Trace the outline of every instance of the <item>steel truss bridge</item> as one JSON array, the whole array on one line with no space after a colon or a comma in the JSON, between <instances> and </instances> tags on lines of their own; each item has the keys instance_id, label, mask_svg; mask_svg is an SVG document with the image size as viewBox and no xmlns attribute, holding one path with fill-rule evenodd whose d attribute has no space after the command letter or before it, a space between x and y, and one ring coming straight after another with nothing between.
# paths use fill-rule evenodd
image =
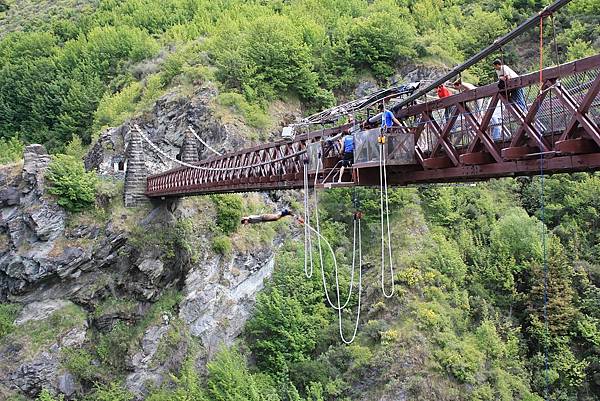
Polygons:
<instances>
[{"instance_id":1,"label":"steel truss bridge","mask_svg":"<svg viewBox=\"0 0 600 401\"><path fill-rule=\"evenodd\" d=\"M385 134L387 140L383 147L378 142L379 130L365 130L355 133L355 163L343 176L344 185L379 186L379 153L382 149L386 157L388 185L398 185L476 181L490 178L565 172L594 171L600 169L600 54L526 75L508 81L503 90L495 83L439 100L423 102L398 110L395 114L401 124ZM317 186L334 187L340 158L333 143L325 139L350 129L347 125L302 134L291 140L268 143L212 158L147 177L145 195L152 198L187 196L205 194L303 188L305 162L308 163L310 187L317 181ZM511 95L517 89L525 93L526 108L514 103Z\"/></svg>"}]
</instances>

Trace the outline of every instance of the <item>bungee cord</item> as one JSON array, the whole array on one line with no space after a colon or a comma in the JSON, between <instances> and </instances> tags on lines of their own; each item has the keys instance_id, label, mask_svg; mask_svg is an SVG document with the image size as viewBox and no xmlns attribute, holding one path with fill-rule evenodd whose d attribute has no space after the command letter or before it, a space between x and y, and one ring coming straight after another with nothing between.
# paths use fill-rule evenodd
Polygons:
<instances>
[{"instance_id":1,"label":"bungee cord","mask_svg":"<svg viewBox=\"0 0 600 401\"><path fill-rule=\"evenodd\" d=\"M317 234L317 240L319 255L319 259L321 271L322 282L328 304L334 309L337 310L343 309L347 306L352 295L352 291L354 283L355 264L353 263L351 271L351 279L348 297L342 307L339 297L339 274L336 256L328 241L320 234L320 224L318 210L318 194L316 188L313 192L314 198L315 220L315 229L313 229ZM338 301L337 306L332 303L327 286L324 268L323 254L322 250L321 239L324 239L331 253L333 259L335 276L336 290L338 294ZM314 184L314 189L318 181L319 165L317 162ZM355 231L354 235L356 235Z\"/></svg>"},{"instance_id":2,"label":"bungee cord","mask_svg":"<svg viewBox=\"0 0 600 401\"><path fill-rule=\"evenodd\" d=\"M303 160L303 166L304 200L304 225L305 245L304 260L304 270L306 278L310 279L312 277L314 269L312 249L312 239L309 228L310 224L309 195L308 197L309 190L308 177L308 159ZM310 260L310 273L308 268L309 262Z\"/></svg>"},{"instance_id":3,"label":"bungee cord","mask_svg":"<svg viewBox=\"0 0 600 401\"><path fill-rule=\"evenodd\" d=\"M336 270L336 292L338 303L337 307L331 303L325 286L325 293L330 306L338 312L338 323L340 338L346 344L351 344L355 339L358 329L358 325L360 318L361 301L362 291L362 257L361 234L361 229L360 218L355 218L354 223L354 245L356 245L356 232L358 226L358 251L359 267L357 312L352 336L350 340L346 339L343 333L342 320L342 312L347 306L352 294L353 283L351 283L350 290L348 298L343 306L340 306L340 302L339 283L337 273L337 263L334 255L334 265ZM333 250L328 240L316 229L304 222L305 227L307 228L309 232L314 232L320 240L323 240L333 255ZM323 284L326 285L323 266L321 264L321 270L323 278ZM356 253L356 247L353 251L353 268L355 263Z\"/></svg>"},{"instance_id":4,"label":"bungee cord","mask_svg":"<svg viewBox=\"0 0 600 401\"><path fill-rule=\"evenodd\" d=\"M378 140L380 144L379 165L380 189L380 211L381 233L381 286L384 297L390 299L394 294L394 271L391 246L391 234L389 218L389 205L386 162L385 147L386 136L382 133ZM384 228L384 202L385 204L385 217L387 228L387 242L388 252L391 283L391 290L389 294L386 292L385 285L385 251Z\"/></svg>"}]
</instances>

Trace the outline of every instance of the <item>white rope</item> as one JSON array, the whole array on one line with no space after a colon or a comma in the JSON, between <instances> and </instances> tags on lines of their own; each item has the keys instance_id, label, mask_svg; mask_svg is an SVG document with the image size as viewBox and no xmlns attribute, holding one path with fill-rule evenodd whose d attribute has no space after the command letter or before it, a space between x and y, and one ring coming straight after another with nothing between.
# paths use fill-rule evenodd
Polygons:
<instances>
[{"instance_id":1,"label":"white rope","mask_svg":"<svg viewBox=\"0 0 600 401\"><path fill-rule=\"evenodd\" d=\"M222 172L225 171L235 171L248 169L262 166L293 158L306 153L306 149L287 156L280 158L251 165L241 166L236 167L218 168L212 168L195 165L184 162L170 156L163 152L160 148L144 135L142 131L137 124L134 127L144 140L158 153L173 162L185 167L206 171Z\"/></svg>"},{"instance_id":2,"label":"white rope","mask_svg":"<svg viewBox=\"0 0 600 401\"><path fill-rule=\"evenodd\" d=\"M188 128L195 138L202 144L207 148L217 155L220 156L222 156L222 154L214 149L199 137L194 129L190 126L188 126Z\"/></svg>"},{"instance_id":3,"label":"white rope","mask_svg":"<svg viewBox=\"0 0 600 401\"><path fill-rule=\"evenodd\" d=\"M354 275L355 265L352 266L350 287L347 300L342 307L338 296L338 306L334 305L329 295L325 276L321 238L325 242L329 249L333 258L335 275L336 291L339 295L339 277L337 259L333 250L329 243L320 233L320 226L318 210L318 197L316 188L319 170L318 162L315 174L314 187L314 201L316 230L309 226L311 230L313 230L317 234L320 266L321 270L322 282L327 301L330 306L336 310L344 309L347 305L351 297L354 283Z\"/></svg>"},{"instance_id":4,"label":"white rope","mask_svg":"<svg viewBox=\"0 0 600 401\"><path fill-rule=\"evenodd\" d=\"M310 215L308 196L308 163L304 163L304 188L305 218L304 222L305 228L305 274L309 279L313 273L312 248L311 232L315 233L318 240L319 258L322 282L326 298L328 303L333 309L338 311L338 326L340 338L345 344L351 344L354 340L356 336L360 319L362 292L362 247L361 224L360 219L355 216L353 224L353 246L351 276L348 296L343 305L341 306L339 278L337 260L336 256L329 242L320 232L320 225L318 213L318 198L316 186L318 180L319 166L318 162L316 168L314 186L315 217L316 225L316 229L311 226L309 221ZM342 321L342 312L348 305L352 296L354 285L354 279L356 266L357 232L358 228L358 257L359 261L358 296L357 312L352 335L350 339L346 339L343 332ZM321 241L324 241L332 256L334 264L337 305L334 304L329 295L325 274ZM308 262L307 258L310 258L310 273L308 273Z\"/></svg>"},{"instance_id":5,"label":"white rope","mask_svg":"<svg viewBox=\"0 0 600 401\"><path fill-rule=\"evenodd\" d=\"M358 295L357 312L352 336L350 340L348 340L344 337L342 325L342 312L348 304L351 297L353 285L353 277L351 281L350 289L348 298L343 306L340 306L340 300L339 285L337 273L337 265L332 247L325 237L317 230L305 222L305 226L310 231L314 232L320 240L322 239L328 247L334 258L334 263L336 270L336 293L338 302L338 306L333 305L329 298L324 280L323 283L325 287L325 293L331 307L338 311L338 323L340 338L346 344L351 344L355 339L357 332L360 318L362 287L362 257L361 234L361 226L360 219L354 219L354 245L356 245L356 237L357 225L358 227L358 244L359 266ZM356 255L356 247L353 250L353 262L352 277L354 274L354 270ZM325 281L323 265L321 265L321 270Z\"/></svg>"},{"instance_id":6,"label":"white rope","mask_svg":"<svg viewBox=\"0 0 600 401\"><path fill-rule=\"evenodd\" d=\"M342 341L346 344L351 344L355 338L358 330L358 326L360 318L361 308L362 284L362 249L361 226L361 219L354 217L354 234L353 257L352 265L354 269L356 254L356 229L358 224L358 253L359 263L358 272L359 276L358 283L358 293L357 310L353 333L349 341L345 339L342 328L342 315L341 317L342 309L338 310L339 333ZM339 293L338 298L339 300Z\"/></svg>"},{"instance_id":7,"label":"white rope","mask_svg":"<svg viewBox=\"0 0 600 401\"><path fill-rule=\"evenodd\" d=\"M389 206L386 163L385 146L383 139L381 142L379 158L380 192L380 209L381 231L381 286L384 297L391 298L394 294L394 272L391 245L391 237L389 217ZM385 252L384 229L384 196L385 198L385 214L387 224L388 250L389 263L391 279L391 292L388 294L385 289ZM382 137L385 138L382 133Z\"/></svg>"},{"instance_id":8,"label":"white rope","mask_svg":"<svg viewBox=\"0 0 600 401\"><path fill-rule=\"evenodd\" d=\"M308 165L307 161L303 161L304 185L304 214L305 242L304 265L304 270L306 278L311 278L314 270L312 248L312 241L310 232L309 228L310 224L309 195L308 174ZM310 271L309 273L308 266L310 260Z\"/></svg>"}]
</instances>

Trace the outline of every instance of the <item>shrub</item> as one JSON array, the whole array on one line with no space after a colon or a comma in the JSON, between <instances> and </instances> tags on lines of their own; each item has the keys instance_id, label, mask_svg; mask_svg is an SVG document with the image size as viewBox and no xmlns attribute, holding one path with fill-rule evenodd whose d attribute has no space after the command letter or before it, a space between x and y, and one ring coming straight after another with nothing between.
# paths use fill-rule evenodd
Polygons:
<instances>
[{"instance_id":1,"label":"shrub","mask_svg":"<svg viewBox=\"0 0 600 401\"><path fill-rule=\"evenodd\" d=\"M19 305L11 304L0 304L0 339L11 332L14 327L14 322L20 309Z\"/></svg>"},{"instance_id":2,"label":"shrub","mask_svg":"<svg viewBox=\"0 0 600 401\"><path fill-rule=\"evenodd\" d=\"M62 364L67 370L79 379L86 382L91 383L100 375L99 368L93 364L93 357L87 350L83 349L66 348L62 350Z\"/></svg>"},{"instance_id":3,"label":"shrub","mask_svg":"<svg viewBox=\"0 0 600 401\"><path fill-rule=\"evenodd\" d=\"M224 235L228 235L236 231L240 223L242 215L242 201L239 195L228 194L224 195L213 195L211 198L217 210L217 225Z\"/></svg>"},{"instance_id":4,"label":"shrub","mask_svg":"<svg viewBox=\"0 0 600 401\"><path fill-rule=\"evenodd\" d=\"M217 253L222 255L226 255L230 253L232 250L232 244L230 238L224 235L220 235L213 238L212 245L212 247L213 251Z\"/></svg>"},{"instance_id":5,"label":"shrub","mask_svg":"<svg viewBox=\"0 0 600 401\"><path fill-rule=\"evenodd\" d=\"M94 120L93 129L97 131L110 126L116 126L124 122L136 109L136 101L140 98L142 91L142 85L138 82L134 82L124 87L121 91L112 94L106 93L101 99L94 115Z\"/></svg>"},{"instance_id":6,"label":"shrub","mask_svg":"<svg viewBox=\"0 0 600 401\"><path fill-rule=\"evenodd\" d=\"M400 336L399 331L394 329L390 329L381 333L381 341L382 345L389 345L394 343L398 341Z\"/></svg>"},{"instance_id":7,"label":"shrub","mask_svg":"<svg viewBox=\"0 0 600 401\"><path fill-rule=\"evenodd\" d=\"M120 321L119 321L109 333L101 335L97 342L96 350L101 362L117 370L121 370L125 368L125 358L129 352L129 346L136 333L135 327L131 327Z\"/></svg>"},{"instance_id":8,"label":"shrub","mask_svg":"<svg viewBox=\"0 0 600 401\"><path fill-rule=\"evenodd\" d=\"M94 392L88 399L91 401L131 401L134 397L131 393L126 390L118 383L113 382L113 383L102 385L97 384Z\"/></svg>"},{"instance_id":9,"label":"shrub","mask_svg":"<svg viewBox=\"0 0 600 401\"><path fill-rule=\"evenodd\" d=\"M210 375L208 381L207 386L212 399L216 401L234 401L232 400L258 401L263 399L261 395L254 379L248 372L244 358L235 350L223 350L218 353L214 361L210 362L207 366Z\"/></svg>"},{"instance_id":10,"label":"shrub","mask_svg":"<svg viewBox=\"0 0 600 401\"><path fill-rule=\"evenodd\" d=\"M77 135L73 134L71 141L65 146L65 154L73 157L78 160L82 160L86 154L86 150L82 142L81 138Z\"/></svg>"},{"instance_id":11,"label":"shrub","mask_svg":"<svg viewBox=\"0 0 600 401\"><path fill-rule=\"evenodd\" d=\"M176 388L172 390L166 389L162 389L152 393L145 399L148 401L203 401L207 400L200 378L195 366L193 358L189 358L185 360L177 377L172 377Z\"/></svg>"},{"instance_id":12,"label":"shrub","mask_svg":"<svg viewBox=\"0 0 600 401\"><path fill-rule=\"evenodd\" d=\"M481 368L483 360L483 354L472 344L466 340L461 340L453 336L443 349L435 351L434 355L441 365L458 380L464 383L475 383L476 380L475 375Z\"/></svg>"},{"instance_id":13,"label":"shrub","mask_svg":"<svg viewBox=\"0 0 600 401\"><path fill-rule=\"evenodd\" d=\"M257 105L248 103L244 97L240 94L232 92L227 92L219 95L217 99L218 103L224 106L230 107L232 109L243 116L246 123L250 126L256 128L267 128L271 122L270 117Z\"/></svg>"},{"instance_id":14,"label":"shrub","mask_svg":"<svg viewBox=\"0 0 600 401\"><path fill-rule=\"evenodd\" d=\"M52 396L52 395L47 389L43 389L41 393L39 395L37 399L37 401L63 401L65 396L61 395L57 397Z\"/></svg>"},{"instance_id":15,"label":"shrub","mask_svg":"<svg viewBox=\"0 0 600 401\"><path fill-rule=\"evenodd\" d=\"M95 201L95 191L97 180L97 175L93 172L86 172L82 161L78 160L72 156L59 154L55 156L50 164L48 172L46 176L51 185L47 192L58 197L57 203L69 211L74 212L79 212L93 205Z\"/></svg>"},{"instance_id":16,"label":"shrub","mask_svg":"<svg viewBox=\"0 0 600 401\"><path fill-rule=\"evenodd\" d=\"M349 38L352 60L358 67L368 66L373 72L376 78L383 80L393 74L394 70L393 66L395 62L402 58L407 58L415 55L413 48L415 40L415 31L410 23L397 21L402 17L398 12L398 8L394 5L390 5L388 9L373 13L366 17L357 18L351 29Z\"/></svg>"},{"instance_id":17,"label":"shrub","mask_svg":"<svg viewBox=\"0 0 600 401\"><path fill-rule=\"evenodd\" d=\"M22 158L24 148L24 144L20 141L18 137L14 136L8 139L4 138L0 138L0 165L14 162Z\"/></svg>"},{"instance_id":18,"label":"shrub","mask_svg":"<svg viewBox=\"0 0 600 401\"><path fill-rule=\"evenodd\" d=\"M402 270L396 274L396 279L398 282L406 284L409 287L413 287L417 286L423 282L423 276L420 270L412 267L409 267Z\"/></svg>"}]
</instances>

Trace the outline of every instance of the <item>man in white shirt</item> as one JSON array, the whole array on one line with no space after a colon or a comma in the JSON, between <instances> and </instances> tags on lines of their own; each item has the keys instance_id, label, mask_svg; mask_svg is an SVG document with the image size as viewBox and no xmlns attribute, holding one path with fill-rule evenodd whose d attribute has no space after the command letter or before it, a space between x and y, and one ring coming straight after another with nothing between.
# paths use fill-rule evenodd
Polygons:
<instances>
[{"instance_id":1,"label":"man in white shirt","mask_svg":"<svg viewBox=\"0 0 600 401\"><path fill-rule=\"evenodd\" d=\"M462 81L459 77L453 84L454 89L459 92L463 92L473 90L477 88L476 86L470 83ZM473 112L474 116L479 120L480 113L483 109L483 99L477 99L475 103L476 108Z\"/></svg>"},{"instance_id":2,"label":"man in white shirt","mask_svg":"<svg viewBox=\"0 0 600 401\"><path fill-rule=\"evenodd\" d=\"M519 76L515 71L508 66L503 64L500 59L496 59L493 63L494 69L495 69L499 79L502 83L501 88L504 88L507 80L515 78ZM524 113L526 109L526 101L524 92L523 88L516 88L518 89L511 90L509 94L509 100L513 103L517 105Z\"/></svg>"}]
</instances>

